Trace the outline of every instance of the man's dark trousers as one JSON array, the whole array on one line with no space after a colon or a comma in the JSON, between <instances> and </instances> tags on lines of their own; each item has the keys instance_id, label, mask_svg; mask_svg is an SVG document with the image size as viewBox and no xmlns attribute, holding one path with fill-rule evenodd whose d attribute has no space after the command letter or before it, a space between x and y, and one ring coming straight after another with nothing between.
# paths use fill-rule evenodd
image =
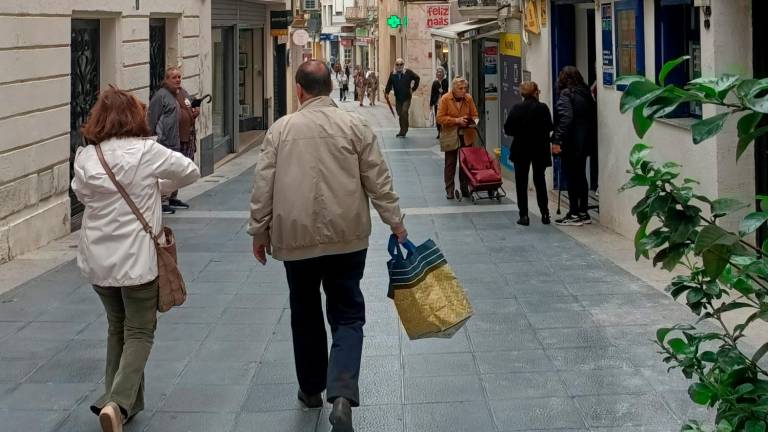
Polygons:
<instances>
[{"instance_id":1,"label":"man's dark trousers","mask_svg":"<svg viewBox=\"0 0 768 432\"><path fill-rule=\"evenodd\" d=\"M358 384L363 342L363 327L365 323L365 306L360 284L364 271L367 249L352 253L325 256L297 261L285 261L285 265L290 292L291 322L296 370L300 389L307 395L317 395L327 388L326 399L332 403L338 396L347 399L352 406L359 406L359 391ZM329 360L320 289L321 283L326 295L327 319L331 329L333 341Z\"/></svg>"},{"instance_id":2,"label":"man's dark trousers","mask_svg":"<svg viewBox=\"0 0 768 432\"><path fill-rule=\"evenodd\" d=\"M411 98L403 100L396 100L396 111L398 116L400 129L399 134L402 135L406 135L409 129L409 111L411 103Z\"/></svg>"}]
</instances>

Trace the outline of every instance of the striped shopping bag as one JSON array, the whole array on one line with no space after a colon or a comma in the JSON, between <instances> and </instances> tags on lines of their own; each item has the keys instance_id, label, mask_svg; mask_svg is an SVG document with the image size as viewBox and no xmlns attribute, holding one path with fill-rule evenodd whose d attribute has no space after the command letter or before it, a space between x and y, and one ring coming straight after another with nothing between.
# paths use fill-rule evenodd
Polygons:
<instances>
[{"instance_id":1,"label":"striped shopping bag","mask_svg":"<svg viewBox=\"0 0 768 432\"><path fill-rule=\"evenodd\" d=\"M473 309L462 286L434 241L428 240L417 247L408 240L402 246L408 251L405 256L394 234L390 239L388 247L391 258L387 264L390 278L388 297L393 299L402 324L410 339L432 338L451 338L467 321L473 315Z\"/></svg>"}]
</instances>

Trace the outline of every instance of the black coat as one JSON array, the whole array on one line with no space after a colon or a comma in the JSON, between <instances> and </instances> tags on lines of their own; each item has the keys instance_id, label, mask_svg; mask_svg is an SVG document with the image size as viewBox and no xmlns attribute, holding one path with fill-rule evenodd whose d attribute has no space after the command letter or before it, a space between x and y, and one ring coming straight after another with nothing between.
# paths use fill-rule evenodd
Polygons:
<instances>
[{"instance_id":1,"label":"black coat","mask_svg":"<svg viewBox=\"0 0 768 432\"><path fill-rule=\"evenodd\" d=\"M442 81L434 80L432 85L430 99L430 106L434 106L438 105L441 97L448 92L449 86L447 78L444 78Z\"/></svg>"},{"instance_id":2,"label":"black coat","mask_svg":"<svg viewBox=\"0 0 768 432\"><path fill-rule=\"evenodd\" d=\"M553 129L552 118L548 106L533 98L529 98L514 106L510 112L504 124L504 133L513 138L510 153L510 160L515 163L530 163L543 164L543 166L551 166L552 162L551 158L550 135Z\"/></svg>"},{"instance_id":3,"label":"black coat","mask_svg":"<svg viewBox=\"0 0 768 432\"><path fill-rule=\"evenodd\" d=\"M555 115L556 121L552 142L561 145L562 157L577 156L585 157L595 155L597 151L597 110L596 103L589 89L585 87L576 87L563 90L558 98Z\"/></svg>"},{"instance_id":4,"label":"black coat","mask_svg":"<svg viewBox=\"0 0 768 432\"><path fill-rule=\"evenodd\" d=\"M415 92L419 85L420 81L419 75L409 69L405 69L401 77L396 73L390 74L385 89L385 94L389 94L390 91L394 90L395 97L396 101L400 102L410 100L412 96L412 92Z\"/></svg>"}]
</instances>

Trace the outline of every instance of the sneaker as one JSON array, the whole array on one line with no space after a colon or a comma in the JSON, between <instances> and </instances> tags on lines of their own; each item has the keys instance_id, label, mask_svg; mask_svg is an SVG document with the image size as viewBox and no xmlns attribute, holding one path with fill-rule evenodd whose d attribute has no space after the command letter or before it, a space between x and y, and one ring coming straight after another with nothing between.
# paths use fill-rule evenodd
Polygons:
<instances>
[{"instance_id":1,"label":"sneaker","mask_svg":"<svg viewBox=\"0 0 768 432\"><path fill-rule=\"evenodd\" d=\"M167 204L163 204L162 207L162 213L165 214L175 214L176 211L171 206Z\"/></svg>"},{"instance_id":2,"label":"sneaker","mask_svg":"<svg viewBox=\"0 0 768 432\"><path fill-rule=\"evenodd\" d=\"M578 216L583 224L587 225L588 224L592 224L592 220L588 213L582 213L584 214L579 214Z\"/></svg>"},{"instance_id":3,"label":"sneaker","mask_svg":"<svg viewBox=\"0 0 768 432\"><path fill-rule=\"evenodd\" d=\"M170 200L169 198L169 206L173 208L184 209L188 209L190 208L189 204L186 203L180 200L175 198L171 198Z\"/></svg>"},{"instance_id":4,"label":"sneaker","mask_svg":"<svg viewBox=\"0 0 768 432\"><path fill-rule=\"evenodd\" d=\"M577 215L574 215L569 213L565 217L555 220L555 224L562 226L582 226L584 223L581 217Z\"/></svg>"},{"instance_id":5,"label":"sneaker","mask_svg":"<svg viewBox=\"0 0 768 432\"><path fill-rule=\"evenodd\" d=\"M119 407L114 402L110 402L99 412L99 420L102 432L123 432L123 418Z\"/></svg>"},{"instance_id":6,"label":"sneaker","mask_svg":"<svg viewBox=\"0 0 768 432\"><path fill-rule=\"evenodd\" d=\"M328 419L333 427L331 432L353 432L351 406L349 401L342 397L339 397L333 401L333 409Z\"/></svg>"},{"instance_id":7,"label":"sneaker","mask_svg":"<svg viewBox=\"0 0 768 432\"><path fill-rule=\"evenodd\" d=\"M315 395L308 395L301 390L298 390L298 398L306 407L311 409L314 408L321 408L323 405L323 401L321 392Z\"/></svg>"}]
</instances>

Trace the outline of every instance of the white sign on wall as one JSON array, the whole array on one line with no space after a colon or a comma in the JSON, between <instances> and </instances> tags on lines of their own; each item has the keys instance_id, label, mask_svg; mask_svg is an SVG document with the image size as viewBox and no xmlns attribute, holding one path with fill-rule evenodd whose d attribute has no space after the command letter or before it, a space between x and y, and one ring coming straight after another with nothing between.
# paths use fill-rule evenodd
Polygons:
<instances>
[{"instance_id":1,"label":"white sign on wall","mask_svg":"<svg viewBox=\"0 0 768 432\"><path fill-rule=\"evenodd\" d=\"M293 43L299 46L305 46L308 42L310 38L308 33L306 30L301 29L294 31L294 32L292 37Z\"/></svg>"}]
</instances>

